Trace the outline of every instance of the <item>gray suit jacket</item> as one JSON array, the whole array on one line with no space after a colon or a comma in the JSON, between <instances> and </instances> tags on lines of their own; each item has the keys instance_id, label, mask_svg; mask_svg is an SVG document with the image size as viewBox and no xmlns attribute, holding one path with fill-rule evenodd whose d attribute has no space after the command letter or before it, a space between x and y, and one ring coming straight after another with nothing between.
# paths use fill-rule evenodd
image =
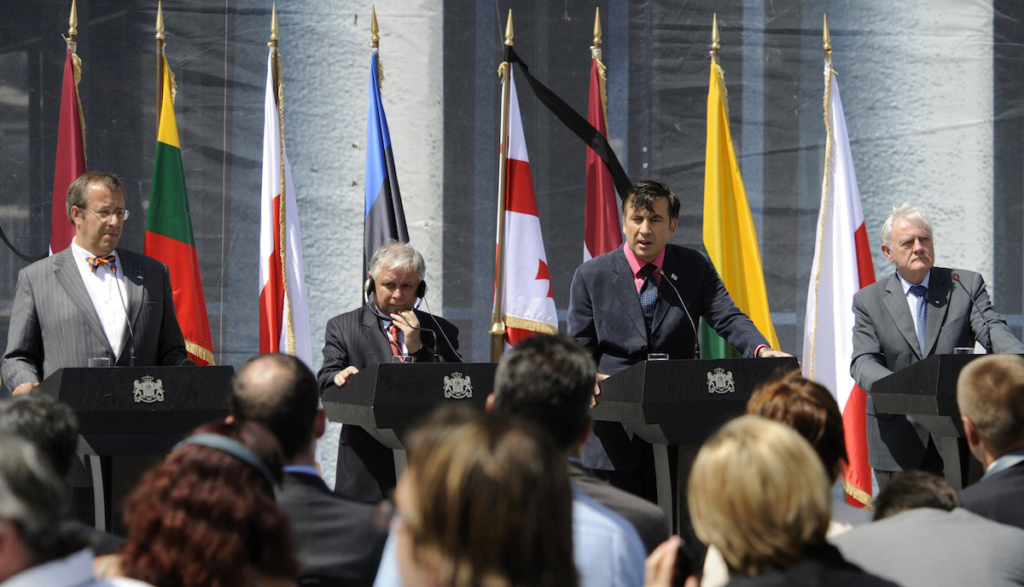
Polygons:
<instances>
[{"instance_id":1,"label":"gray suit jacket","mask_svg":"<svg viewBox=\"0 0 1024 587\"><path fill-rule=\"evenodd\" d=\"M69 248L20 270L11 317L7 348L0 365L0 375L7 389L12 390L20 384L44 379L60 368L87 366L89 358L115 357L71 252ZM135 365L179 365L187 356L183 337L176 318L169 275L166 266L151 258L118 248L118 267L125 277L125 290L128 314L134 337L129 336L127 329L117 365L128 365L132 352L129 347L134 339Z\"/></svg>"},{"instance_id":2,"label":"gray suit jacket","mask_svg":"<svg viewBox=\"0 0 1024 587\"><path fill-rule=\"evenodd\" d=\"M928 356L952 353L955 347L973 347L976 340L992 353L1024 353L1024 345L1013 336L1003 319L992 306L982 276L974 272L935 267L929 276L926 348L920 349L909 306L900 281L895 274L855 293L853 305L855 320L851 373L857 384L869 394L867 401L867 433L870 463L873 468L889 471L910 470L918 467L925 456L927 434L920 427L903 416L877 414L870 393L875 382ZM958 275L961 286L955 283L953 275Z\"/></svg>"},{"instance_id":3,"label":"gray suit jacket","mask_svg":"<svg viewBox=\"0 0 1024 587\"><path fill-rule=\"evenodd\" d=\"M839 549L847 560L873 573L907 587L930 587L976 585L995 587L1024 585L1024 530L996 523L961 508L949 512L930 508L918 508L901 513L886 519L857 527L830 539Z\"/></svg>"}]
</instances>

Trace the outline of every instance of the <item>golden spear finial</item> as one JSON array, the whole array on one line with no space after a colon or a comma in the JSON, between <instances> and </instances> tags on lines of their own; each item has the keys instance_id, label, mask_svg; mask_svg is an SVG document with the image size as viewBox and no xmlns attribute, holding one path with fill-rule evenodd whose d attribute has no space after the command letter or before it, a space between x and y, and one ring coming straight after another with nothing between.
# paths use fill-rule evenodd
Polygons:
<instances>
[{"instance_id":1,"label":"golden spear finial","mask_svg":"<svg viewBox=\"0 0 1024 587\"><path fill-rule=\"evenodd\" d=\"M602 41L602 32L599 13L599 6L595 10L595 15L594 28L593 32L594 36L593 41L595 48L600 48Z\"/></svg>"},{"instance_id":2,"label":"golden spear finial","mask_svg":"<svg viewBox=\"0 0 1024 587\"><path fill-rule=\"evenodd\" d=\"M513 46L513 38L514 36L513 29L512 12L510 8L509 12L505 34L505 45L509 46Z\"/></svg>"},{"instance_id":3,"label":"golden spear finial","mask_svg":"<svg viewBox=\"0 0 1024 587\"><path fill-rule=\"evenodd\" d=\"M272 12L270 46L277 47L277 43L279 39L279 28L277 15L276 10L276 1L272 6Z\"/></svg>"},{"instance_id":4,"label":"golden spear finial","mask_svg":"<svg viewBox=\"0 0 1024 587\"><path fill-rule=\"evenodd\" d=\"M162 11L162 2L158 2L158 10L156 24L156 33L155 37L158 41L162 41L165 37L164 36L164 23Z\"/></svg>"},{"instance_id":5,"label":"golden spear finial","mask_svg":"<svg viewBox=\"0 0 1024 587\"><path fill-rule=\"evenodd\" d=\"M712 38L711 51L710 53L712 58L717 61L718 57L719 57L720 41L719 31L717 21L717 12L713 16L713 25Z\"/></svg>"},{"instance_id":6,"label":"golden spear finial","mask_svg":"<svg viewBox=\"0 0 1024 587\"><path fill-rule=\"evenodd\" d=\"M379 47L379 42L380 38L379 33L379 29L375 12L375 7L371 4L371 25L370 27L372 36L371 39L371 43L370 47L376 49Z\"/></svg>"},{"instance_id":7,"label":"golden spear finial","mask_svg":"<svg viewBox=\"0 0 1024 587\"><path fill-rule=\"evenodd\" d=\"M77 28L78 22L77 13L76 0L72 0L72 4L69 18L68 43L75 43L77 32Z\"/></svg>"},{"instance_id":8,"label":"golden spear finial","mask_svg":"<svg viewBox=\"0 0 1024 587\"><path fill-rule=\"evenodd\" d=\"M823 47L825 54L826 59L831 59L832 48L831 43L830 34L827 21L827 14L823 14Z\"/></svg>"}]
</instances>

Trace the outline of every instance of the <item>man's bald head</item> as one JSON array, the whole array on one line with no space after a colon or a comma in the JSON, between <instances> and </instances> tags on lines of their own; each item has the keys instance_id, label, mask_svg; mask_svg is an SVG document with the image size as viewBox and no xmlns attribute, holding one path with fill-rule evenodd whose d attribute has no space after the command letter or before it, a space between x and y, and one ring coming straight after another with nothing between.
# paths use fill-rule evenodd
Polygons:
<instances>
[{"instance_id":1,"label":"man's bald head","mask_svg":"<svg viewBox=\"0 0 1024 587\"><path fill-rule=\"evenodd\" d=\"M314 439L314 424L319 408L319 388L315 376L303 362L290 355L272 353L256 357L243 364L233 379L230 401L231 414L238 420L253 420L263 425L277 437L287 459L291 461L310 447Z\"/></svg>"}]
</instances>

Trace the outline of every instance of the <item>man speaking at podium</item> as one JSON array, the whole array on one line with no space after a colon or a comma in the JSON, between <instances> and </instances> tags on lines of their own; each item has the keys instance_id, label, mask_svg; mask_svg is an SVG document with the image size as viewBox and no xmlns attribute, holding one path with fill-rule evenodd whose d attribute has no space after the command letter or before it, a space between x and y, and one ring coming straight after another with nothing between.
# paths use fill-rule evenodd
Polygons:
<instances>
[{"instance_id":1,"label":"man speaking at podium","mask_svg":"<svg viewBox=\"0 0 1024 587\"><path fill-rule=\"evenodd\" d=\"M180 365L187 357L184 340L176 318L168 269L162 263L140 254L117 248L124 222L128 217L122 184L115 175L91 171L72 182L67 191L67 213L75 228L75 239L67 249L20 270L11 316L7 348L0 365L0 375L6 387L16 395L30 392L41 380L62 368L88 366L90 358L108 358L112 365Z\"/></svg>"},{"instance_id":2,"label":"man speaking at podium","mask_svg":"<svg viewBox=\"0 0 1024 587\"><path fill-rule=\"evenodd\" d=\"M698 337L698 322L701 317L745 357L776 357L790 355L773 349L747 316L737 308L709 259L695 250L668 244L678 225L680 201L665 183L646 179L633 186L622 204L624 247L586 261L576 270L571 287L568 318L568 333L592 353L598 366L599 380L619 372L632 364L646 360L649 353L667 353L670 359L690 359L695 357ZM620 423L596 422L593 436L583 450L583 466L600 471L614 471L604 475L618 486L654 500L652 479L640 480L636 471L645 452L650 452L646 442L628 433Z\"/></svg>"},{"instance_id":3,"label":"man speaking at podium","mask_svg":"<svg viewBox=\"0 0 1024 587\"><path fill-rule=\"evenodd\" d=\"M894 471L921 469L942 475L943 463L937 443L923 426L903 415L876 414L870 392L875 382L931 355L952 354L956 347L972 347L979 341L989 352L1024 354L1024 345L1013 336L1003 319L992 306L982 276L974 272L934 267L933 231L926 214L908 202L894 207L881 230L881 250L896 268L895 274L862 289L855 294L853 304L855 319L851 373L857 384L868 393L866 406L869 459L879 487L884 487Z\"/></svg>"},{"instance_id":4,"label":"man speaking at podium","mask_svg":"<svg viewBox=\"0 0 1024 587\"><path fill-rule=\"evenodd\" d=\"M458 354L458 329L450 322L414 308L418 298L422 299L426 294L425 265L422 255L409 246L390 240L374 253L370 263L370 274L365 287L366 300L363 306L330 319L326 327L323 365L317 376L321 391L333 385L344 386L350 377L359 371L374 364L391 362L396 355L411 362L462 361ZM349 498L370 502L380 501L396 484L396 473L392 451L380 443L361 427L345 424L342 429L338 458L335 492Z\"/></svg>"}]
</instances>

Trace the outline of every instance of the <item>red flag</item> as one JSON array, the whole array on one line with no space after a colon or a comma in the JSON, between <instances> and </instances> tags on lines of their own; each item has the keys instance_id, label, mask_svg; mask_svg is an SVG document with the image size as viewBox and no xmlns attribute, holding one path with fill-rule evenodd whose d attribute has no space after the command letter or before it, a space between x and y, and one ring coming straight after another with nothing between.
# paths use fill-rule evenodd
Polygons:
<instances>
[{"instance_id":1,"label":"red flag","mask_svg":"<svg viewBox=\"0 0 1024 587\"><path fill-rule=\"evenodd\" d=\"M614 184L610 171L607 166L595 152L587 147L585 234L584 261L621 247L623 242ZM592 61L588 114L588 122L606 138L608 134L606 108L604 66L595 55Z\"/></svg>"},{"instance_id":2,"label":"red flag","mask_svg":"<svg viewBox=\"0 0 1024 587\"><path fill-rule=\"evenodd\" d=\"M55 254L67 248L73 240L75 232L73 224L69 220L66 206L68 186L86 171L84 135L84 124L77 87L80 76L80 64L76 63L77 57L69 46L64 69L55 166L51 223L50 253Z\"/></svg>"}]
</instances>

